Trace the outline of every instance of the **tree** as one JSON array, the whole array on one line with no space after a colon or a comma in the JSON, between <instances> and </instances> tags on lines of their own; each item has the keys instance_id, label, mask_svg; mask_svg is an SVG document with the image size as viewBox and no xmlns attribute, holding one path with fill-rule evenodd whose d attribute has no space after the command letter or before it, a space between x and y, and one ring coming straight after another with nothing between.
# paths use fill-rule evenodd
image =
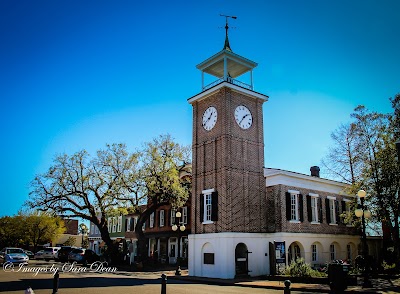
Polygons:
<instances>
[{"instance_id":1,"label":"tree","mask_svg":"<svg viewBox=\"0 0 400 294\"><path fill-rule=\"evenodd\" d=\"M396 159L395 139L399 134L399 94L391 100L394 113L390 114L385 114L369 111L363 106L358 106L351 116L353 120L349 125L341 127L332 134L334 144L324 162L328 170L336 172L337 178L352 185L348 192L354 195L362 187L369 195L366 200L369 208L373 213L375 221L382 222L383 226L388 226L395 245L395 255L399 261L400 244L399 235L399 219L400 199L399 194L400 166Z\"/></svg>"},{"instance_id":2,"label":"tree","mask_svg":"<svg viewBox=\"0 0 400 294\"><path fill-rule=\"evenodd\" d=\"M146 221L151 212L161 205L170 203L178 205L188 198L188 189L180 187L178 168L182 162L188 158L188 147L183 147L173 141L169 135L163 135L146 144L142 152L128 152L124 144L117 144L107 145L104 150L99 150L92 159L84 149L70 156L65 154L56 157L52 165L46 173L36 176L32 183L32 189L27 205L46 211L52 211L58 214L70 217L79 217L89 221L98 227L103 240L112 254L116 253L107 226L107 217L112 215L136 211L141 212L136 230L139 236L143 238L143 232L139 231L138 226ZM143 212L139 211L139 206L147 203L147 208Z\"/></svg>"},{"instance_id":3,"label":"tree","mask_svg":"<svg viewBox=\"0 0 400 294\"><path fill-rule=\"evenodd\" d=\"M115 170L120 168L119 172L125 173L129 173L136 170L137 158L137 153L128 153L124 144L114 144L112 145L107 145L105 150L101 150L97 152L97 156L91 159L85 150L80 151L70 156L66 154L60 155L55 157L53 164L46 173L36 176L31 185L32 189L27 205L45 211L51 211L57 214L70 217L78 217L90 221L98 227L103 240L111 250L113 247L113 243L109 235L106 218L106 215L122 204L117 200L125 191L121 182L120 175Z\"/></svg>"},{"instance_id":4,"label":"tree","mask_svg":"<svg viewBox=\"0 0 400 294\"><path fill-rule=\"evenodd\" d=\"M59 217L55 217L45 213L41 213L33 211L35 212L26 213L20 212L15 216L8 216L0 218L0 244L2 247L9 246L21 247L25 246L33 245L36 251L37 245L50 242L55 239L58 235L63 233L65 229L63 222Z\"/></svg>"},{"instance_id":5,"label":"tree","mask_svg":"<svg viewBox=\"0 0 400 294\"><path fill-rule=\"evenodd\" d=\"M26 243L24 231L24 224L22 216L6 216L0 218L0 249L7 246L20 247Z\"/></svg>"},{"instance_id":6,"label":"tree","mask_svg":"<svg viewBox=\"0 0 400 294\"><path fill-rule=\"evenodd\" d=\"M34 212L27 215L23 216L25 221L25 225L24 225L26 237L28 242L34 246L34 251L36 251L37 245L53 241L57 236L65 232L65 227L63 221L60 217L49 215L51 214L40 212Z\"/></svg>"},{"instance_id":7,"label":"tree","mask_svg":"<svg viewBox=\"0 0 400 294\"><path fill-rule=\"evenodd\" d=\"M147 206L145 210L141 212L135 230L138 240L138 258L142 258L146 255L146 251L144 234L142 230L143 225L150 216L158 208L169 203L175 208L181 207L187 200L189 196L191 183L180 177L180 171L189 160L190 148L181 146L173 141L171 137L167 136L161 136L146 144L142 154L143 165L141 171L141 177L144 185L142 190L143 194L134 194L140 198L147 198Z\"/></svg>"},{"instance_id":8,"label":"tree","mask_svg":"<svg viewBox=\"0 0 400 294\"><path fill-rule=\"evenodd\" d=\"M330 135L334 143L329 149L328 154L324 160L322 160L322 164L327 170L330 175L347 184L354 184L359 180L362 170L362 160L360 156L360 146L356 130L356 125L353 123L345 125L343 124Z\"/></svg>"}]
</instances>

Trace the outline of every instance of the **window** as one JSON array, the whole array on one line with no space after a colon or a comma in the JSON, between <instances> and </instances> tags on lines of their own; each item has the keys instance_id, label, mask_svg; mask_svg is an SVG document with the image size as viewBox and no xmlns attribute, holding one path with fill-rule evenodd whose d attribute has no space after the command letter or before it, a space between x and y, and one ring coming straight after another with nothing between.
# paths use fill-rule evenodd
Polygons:
<instances>
[{"instance_id":1,"label":"window","mask_svg":"<svg viewBox=\"0 0 400 294\"><path fill-rule=\"evenodd\" d=\"M328 196L326 200L326 206L327 222L330 224L337 224L338 216L338 208L337 204L336 197Z\"/></svg>"},{"instance_id":2,"label":"window","mask_svg":"<svg viewBox=\"0 0 400 294\"><path fill-rule=\"evenodd\" d=\"M176 209L172 208L174 209L171 209L170 224L172 227L175 223Z\"/></svg>"},{"instance_id":3,"label":"window","mask_svg":"<svg viewBox=\"0 0 400 294\"><path fill-rule=\"evenodd\" d=\"M131 219L130 217L130 229L131 231L135 231L136 227L136 222L137 224L136 218L132 217Z\"/></svg>"},{"instance_id":4,"label":"window","mask_svg":"<svg viewBox=\"0 0 400 294\"><path fill-rule=\"evenodd\" d=\"M213 189L208 189L210 190L206 190L202 191L202 193L200 197L200 214L201 220L203 224L208 224L213 223L213 222L218 220L218 192ZM186 210L186 223L187 221L187 208Z\"/></svg>"},{"instance_id":5,"label":"window","mask_svg":"<svg viewBox=\"0 0 400 294\"><path fill-rule=\"evenodd\" d=\"M288 251L288 260L289 264L293 262L299 258L301 258L301 253L299 245L297 243L293 243L289 246Z\"/></svg>"},{"instance_id":6,"label":"window","mask_svg":"<svg viewBox=\"0 0 400 294\"><path fill-rule=\"evenodd\" d=\"M108 219L108 229L109 233L112 232L112 219L110 216Z\"/></svg>"},{"instance_id":7,"label":"window","mask_svg":"<svg viewBox=\"0 0 400 294\"><path fill-rule=\"evenodd\" d=\"M126 226L126 232L132 231L131 230L131 221L130 223L131 218L129 217L128 219L128 216L125 220L125 225L126 223L125 228Z\"/></svg>"},{"instance_id":8,"label":"window","mask_svg":"<svg viewBox=\"0 0 400 294\"><path fill-rule=\"evenodd\" d=\"M206 196L205 194L205 221L211 221L212 202L211 194L207 194Z\"/></svg>"},{"instance_id":9,"label":"window","mask_svg":"<svg viewBox=\"0 0 400 294\"><path fill-rule=\"evenodd\" d=\"M117 230L119 232L123 231L122 230L122 215L118 217Z\"/></svg>"},{"instance_id":10,"label":"window","mask_svg":"<svg viewBox=\"0 0 400 294\"><path fill-rule=\"evenodd\" d=\"M303 197L300 193L299 191L289 190L286 194L286 206L287 220L294 222L299 222L303 221Z\"/></svg>"},{"instance_id":11,"label":"window","mask_svg":"<svg viewBox=\"0 0 400 294\"><path fill-rule=\"evenodd\" d=\"M332 244L330 246L330 260L335 260L336 258L335 246L336 245Z\"/></svg>"},{"instance_id":12,"label":"window","mask_svg":"<svg viewBox=\"0 0 400 294\"><path fill-rule=\"evenodd\" d=\"M117 219L118 218L114 217L112 219L112 232L116 232L117 224Z\"/></svg>"},{"instance_id":13,"label":"window","mask_svg":"<svg viewBox=\"0 0 400 294\"><path fill-rule=\"evenodd\" d=\"M320 202L319 195L314 193L309 193L309 196L308 194L307 198L308 220L313 224L318 223L320 222L322 217L320 214Z\"/></svg>"},{"instance_id":14,"label":"window","mask_svg":"<svg viewBox=\"0 0 400 294\"><path fill-rule=\"evenodd\" d=\"M90 229L90 234L95 234L95 226L92 222L91 224Z\"/></svg>"},{"instance_id":15,"label":"window","mask_svg":"<svg viewBox=\"0 0 400 294\"><path fill-rule=\"evenodd\" d=\"M336 222L335 219L335 204L334 200L331 199L330 202L330 215L331 223L335 223Z\"/></svg>"},{"instance_id":16,"label":"window","mask_svg":"<svg viewBox=\"0 0 400 294\"><path fill-rule=\"evenodd\" d=\"M298 220L298 194L291 194L291 219L294 220Z\"/></svg>"},{"instance_id":17,"label":"window","mask_svg":"<svg viewBox=\"0 0 400 294\"><path fill-rule=\"evenodd\" d=\"M351 244L347 244L346 249L347 249L346 254L347 261L348 260L352 260L352 251Z\"/></svg>"},{"instance_id":18,"label":"window","mask_svg":"<svg viewBox=\"0 0 400 294\"><path fill-rule=\"evenodd\" d=\"M314 244L310 247L312 247L312 262L316 262L318 261L317 250L317 246L318 245Z\"/></svg>"},{"instance_id":19,"label":"window","mask_svg":"<svg viewBox=\"0 0 400 294\"><path fill-rule=\"evenodd\" d=\"M154 213L155 212L151 213L149 221L149 227L152 228L154 227L154 215L155 217Z\"/></svg>"},{"instance_id":20,"label":"window","mask_svg":"<svg viewBox=\"0 0 400 294\"><path fill-rule=\"evenodd\" d=\"M159 223L160 221L160 227L163 227L165 224L165 212L164 210L160 210Z\"/></svg>"},{"instance_id":21,"label":"window","mask_svg":"<svg viewBox=\"0 0 400 294\"><path fill-rule=\"evenodd\" d=\"M188 222L188 209L187 207L183 207L182 210L182 224L186 225Z\"/></svg>"}]
</instances>

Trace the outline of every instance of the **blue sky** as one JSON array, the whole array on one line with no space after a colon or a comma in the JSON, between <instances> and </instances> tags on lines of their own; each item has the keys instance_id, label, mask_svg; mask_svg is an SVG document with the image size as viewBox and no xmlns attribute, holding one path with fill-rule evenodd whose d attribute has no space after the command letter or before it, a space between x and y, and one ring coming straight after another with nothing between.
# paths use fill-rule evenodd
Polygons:
<instances>
[{"instance_id":1,"label":"blue sky","mask_svg":"<svg viewBox=\"0 0 400 294\"><path fill-rule=\"evenodd\" d=\"M1 195L0 216L15 214L28 196L30 182L37 173L45 172L55 155L65 152L71 154L84 148L91 153L109 143L124 142L132 151L158 135L169 133L181 144L191 145L192 115L187 99L201 91L201 73L194 67L223 48L225 19L218 14L236 15L239 19L231 21L230 44L234 52L258 63L254 73L255 90L271 97L264 105L265 166L285 169L308 174L310 166L319 164L331 143L329 134L342 123L349 121L349 114L360 103L372 110L387 112L391 111L388 98L400 92L400 46L399 1L338 0L246 1L224 0L192 1L26 1L4 0L0 2L0 112L2 169L0 169Z\"/></svg>"}]
</instances>

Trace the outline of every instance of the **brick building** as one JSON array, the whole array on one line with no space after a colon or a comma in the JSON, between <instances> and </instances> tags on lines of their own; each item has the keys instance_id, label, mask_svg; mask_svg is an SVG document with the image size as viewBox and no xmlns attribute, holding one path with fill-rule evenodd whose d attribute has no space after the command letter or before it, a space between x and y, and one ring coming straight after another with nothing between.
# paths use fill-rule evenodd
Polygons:
<instances>
[{"instance_id":1,"label":"brick building","mask_svg":"<svg viewBox=\"0 0 400 294\"><path fill-rule=\"evenodd\" d=\"M348 226L340 222L340 215L347 210L353 197L344 193L344 184L319 177L319 168L312 167L312 175L305 175L277 169L264 168L263 106L268 100L268 96L254 91L252 71L258 64L233 52L229 45L227 28L224 49L196 66L202 73L202 92L188 99L193 108L193 142L192 146L193 166L191 221L193 234L189 235L189 275L222 278L232 278L243 275L255 276L273 273L277 263L287 263L298 257L304 257L306 262L317 265L333 259L354 259L360 239L353 227ZM218 79L209 85L204 86L204 73L213 76ZM249 82L245 83L236 78L247 76Z\"/></svg>"}]
</instances>

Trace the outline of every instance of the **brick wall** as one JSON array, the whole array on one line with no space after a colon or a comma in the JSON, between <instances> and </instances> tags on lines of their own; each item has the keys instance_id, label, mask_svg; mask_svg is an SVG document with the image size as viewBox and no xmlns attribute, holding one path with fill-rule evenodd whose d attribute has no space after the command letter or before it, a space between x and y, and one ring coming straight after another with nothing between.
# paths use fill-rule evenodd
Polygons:
<instances>
[{"instance_id":1,"label":"brick wall","mask_svg":"<svg viewBox=\"0 0 400 294\"><path fill-rule=\"evenodd\" d=\"M339 203L343 200L344 196L316 190L298 188L298 187L282 185L273 186L267 187L267 195L268 203L273 203L275 211L274 216L274 220L276 232L314 233L335 234L342 234L357 235L358 233L354 227L350 227L340 222L336 225L331 225L327 223L326 210L326 205L325 200L327 196L335 196ZM286 192L289 190L298 190L303 196L303 222L299 223L292 223L287 220L286 215ZM322 209L322 222L319 224L311 224L308 219L307 214L308 216L306 197L309 193L313 193L318 194L321 199ZM340 206L340 212L342 212L342 208Z\"/></svg>"},{"instance_id":2,"label":"brick wall","mask_svg":"<svg viewBox=\"0 0 400 294\"><path fill-rule=\"evenodd\" d=\"M264 154L263 133L262 106L264 101L233 91L229 88L224 87L205 99L193 103L193 172L192 225L195 233L232 232L267 232L265 186L263 171ZM200 218L200 196L203 190L212 188L218 190L218 220L214 224L202 225ZM240 105L244 105L251 111L253 118L253 125L247 130L241 129L237 124L234 117L235 108ZM217 110L218 115L217 122L212 130L206 131L202 126L202 118L204 111L210 106L214 106Z\"/></svg>"}]
</instances>

